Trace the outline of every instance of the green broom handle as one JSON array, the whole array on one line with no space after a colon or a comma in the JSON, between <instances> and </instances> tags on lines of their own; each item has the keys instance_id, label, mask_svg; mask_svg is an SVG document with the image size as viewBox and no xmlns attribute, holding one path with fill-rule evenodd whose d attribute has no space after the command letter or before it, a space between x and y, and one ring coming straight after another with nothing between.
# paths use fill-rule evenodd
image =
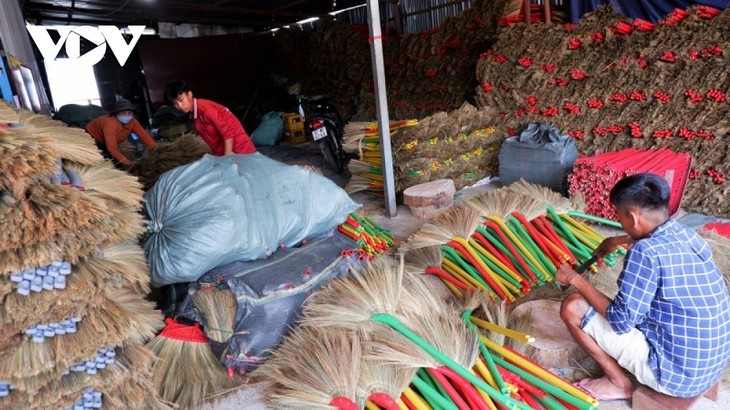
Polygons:
<instances>
[{"instance_id":1,"label":"green broom handle","mask_svg":"<svg viewBox=\"0 0 730 410\"><path fill-rule=\"evenodd\" d=\"M493 360L491 355L484 344L479 337L480 335L475 326L471 320L471 316L473 312L473 309L464 311L461 316L463 321L465 322L467 326L472 332L476 333L479 341L479 348L485 360L487 366L495 382L502 393L509 396L510 391L505 384Z\"/></svg>"},{"instance_id":2,"label":"green broom handle","mask_svg":"<svg viewBox=\"0 0 730 410\"><path fill-rule=\"evenodd\" d=\"M500 392L444 354L414 332L408 328L395 317L389 314L383 313L371 315L370 319L387 325L397 331L423 349L429 354L443 364L488 394L503 405L511 409L531 410L528 406L509 397L506 397Z\"/></svg>"},{"instance_id":3,"label":"green broom handle","mask_svg":"<svg viewBox=\"0 0 730 410\"><path fill-rule=\"evenodd\" d=\"M526 229L518 219L512 216L510 216L507 221L512 225L513 230L516 234L517 237L522 239L522 243L526 246L527 249L533 251L531 252L538 262L540 262L548 275L554 277L555 272L557 269L530 235Z\"/></svg>"},{"instance_id":4,"label":"green broom handle","mask_svg":"<svg viewBox=\"0 0 730 410\"><path fill-rule=\"evenodd\" d=\"M499 365L517 375L526 381L548 393L553 395L578 408L581 410L596 410L596 407L580 399L549 383L509 362L495 354L492 359Z\"/></svg>"},{"instance_id":5,"label":"green broom handle","mask_svg":"<svg viewBox=\"0 0 730 410\"><path fill-rule=\"evenodd\" d=\"M621 223L615 221L603 218L588 214L578 211L568 211L567 213L569 216L578 217L596 222L613 227L617 228L622 229Z\"/></svg>"},{"instance_id":6,"label":"green broom handle","mask_svg":"<svg viewBox=\"0 0 730 410\"><path fill-rule=\"evenodd\" d=\"M477 228L477 232L478 232L494 246L504 254L512 263L517 270L520 275L529 283L534 283L529 275L525 270L526 269L512 253L507 247L502 244L500 239L497 238L482 225Z\"/></svg>"},{"instance_id":7,"label":"green broom handle","mask_svg":"<svg viewBox=\"0 0 730 410\"><path fill-rule=\"evenodd\" d=\"M427 372L425 368L419 368L417 373L415 377L419 377L419 382L425 383L433 389L432 394L439 395L443 399L448 401L455 405L443 387L433 379L431 375ZM434 403L429 402L429 393L424 392L424 397L434 408Z\"/></svg>"},{"instance_id":8,"label":"green broom handle","mask_svg":"<svg viewBox=\"0 0 730 410\"><path fill-rule=\"evenodd\" d=\"M423 380L417 375L415 375L412 382L419 390L432 407L446 410L459 410L457 406L450 400L441 395L436 389L427 382Z\"/></svg>"},{"instance_id":9,"label":"green broom handle","mask_svg":"<svg viewBox=\"0 0 730 410\"><path fill-rule=\"evenodd\" d=\"M499 296L474 268L473 266L462 259L457 253L454 249L447 245L440 245L440 247L444 252L444 257L452 262L457 264L463 268L465 272L466 272L487 289L490 294L499 299Z\"/></svg>"},{"instance_id":10,"label":"green broom handle","mask_svg":"<svg viewBox=\"0 0 730 410\"><path fill-rule=\"evenodd\" d=\"M563 232L567 237L576 247L583 248L584 245L577 239L567 227L555 210L552 206L548 205L547 207L547 211L549 215L553 221Z\"/></svg>"}]
</instances>

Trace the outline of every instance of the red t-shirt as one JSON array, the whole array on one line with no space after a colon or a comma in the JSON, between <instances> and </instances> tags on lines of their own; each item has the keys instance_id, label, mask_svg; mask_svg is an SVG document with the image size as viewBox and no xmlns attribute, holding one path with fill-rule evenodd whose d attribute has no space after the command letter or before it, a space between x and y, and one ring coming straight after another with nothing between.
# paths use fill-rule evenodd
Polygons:
<instances>
[{"instance_id":1,"label":"red t-shirt","mask_svg":"<svg viewBox=\"0 0 730 410\"><path fill-rule=\"evenodd\" d=\"M216 156L222 156L225 152L224 140L229 139L233 139L233 153L240 154L247 154L256 152L256 148L241 124L237 118L225 107L219 104L209 100L201 99L194 99L192 118L197 130Z\"/></svg>"}]
</instances>

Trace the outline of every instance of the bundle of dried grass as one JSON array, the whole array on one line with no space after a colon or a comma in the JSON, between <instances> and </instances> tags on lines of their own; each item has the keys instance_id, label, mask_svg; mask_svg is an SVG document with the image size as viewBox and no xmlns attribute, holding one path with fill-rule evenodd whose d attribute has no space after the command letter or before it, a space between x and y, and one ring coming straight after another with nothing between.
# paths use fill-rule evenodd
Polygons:
<instances>
[{"instance_id":1,"label":"bundle of dried grass","mask_svg":"<svg viewBox=\"0 0 730 410\"><path fill-rule=\"evenodd\" d=\"M570 210L574 210L573 205L569 199L554 191L549 188L539 185L530 183L522 179L519 181L514 183L509 186L508 189L529 198L539 201L543 213L548 206L552 206L556 211L558 213L565 213Z\"/></svg>"},{"instance_id":2,"label":"bundle of dried grass","mask_svg":"<svg viewBox=\"0 0 730 410\"><path fill-rule=\"evenodd\" d=\"M18 114L14 108L10 104L3 100L4 101L0 101L0 123L9 124L13 124L19 122Z\"/></svg>"},{"instance_id":3,"label":"bundle of dried grass","mask_svg":"<svg viewBox=\"0 0 730 410\"><path fill-rule=\"evenodd\" d=\"M143 156L136 162L129 172L138 177L143 186L145 191L151 189L163 173L174 168L194 162L206 155L211 153L209 146L198 136L187 132L175 140L170 142L160 142L155 149L147 150Z\"/></svg>"},{"instance_id":4,"label":"bundle of dried grass","mask_svg":"<svg viewBox=\"0 0 730 410\"><path fill-rule=\"evenodd\" d=\"M87 166L74 164L69 168L77 173L83 182L85 190L84 193L92 198L108 201L113 201L130 208L134 210L140 209L143 195L144 193L140 184L135 177L114 168L107 162L103 162Z\"/></svg>"},{"instance_id":5,"label":"bundle of dried grass","mask_svg":"<svg viewBox=\"0 0 730 410\"><path fill-rule=\"evenodd\" d=\"M196 308L202 317L201 320L208 338L220 343L225 343L231 338L234 332L234 323L237 306L237 301L235 296L231 290L227 288L220 288L215 285L206 285L197 290L191 297Z\"/></svg>"},{"instance_id":6,"label":"bundle of dried grass","mask_svg":"<svg viewBox=\"0 0 730 410\"><path fill-rule=\"evenodd\" d=\"M27 189L37 178L41 178L45 175L51 175L56 173L56 163L57 153L52 147L52 138L45 136L37 136L22 128L0 128L0 189L17 199L22 199Z\"/></svg>"},{"instance_id":7,"label":"bundle of dried grass","mask_svg":"<svg viewBox=\"0 0 730 410\"><path fill-rule=\"evenodd\" d=\"M192 326L181 325L168 317L165 329L145 346L156 354L158 358L154 365L154 371L152 379L155 383L160 396L165 401L174 403L181 408L193 408L200 405L208 396L223 389L232 388L240 383L236 378L229 378L208 345L207 339L196 323Z\"/></svg>"},{"instance_id":8,"label":"bundle of dried grass","mask_svg":"<svg viewBox=\"0 0 730 410\"><path fill-rule=\"evenodd\" d=\"M525 193L510 189L512 186L493 191L488 191L468 199L463 202L464 205L478 210L483 216L492 215L496 215L505 220L511 213L516 211L520 213L530 220L546 212L546 207L541 198L534 198Z\"/></svg>"},{"instance_id":9,"label":"bundle of dried grass","mask_svg":"<svg viewBox=\"0 0 730 410\"><path fill-rule=\"evenodd\" d=\"M401 249L407 251L423 247L432 246L437 246L446 243L455 237L459 237L466 238L470 237L482 221L482 214L474 208L461 206L452 208L433 220L426 223L404 243L401 245Z\"/></svg>"},{"instance_id":10,"label":"bundle of dried grass","mask_svg":"<svg viewBox=\"0 0 730 410\"><path fill-rule=\"evenodd\" d=\"M374 263L366 265L360 273L355 273L330 281L317 292L308 299L303 309L303 323L310 326L319 327L339 327L356 330L368 325L370 316L377 313L387 313L394 314L401 295L403 272L387 262L377 259Z\"/></svg>"},{"instance_id":11,"label":"bundle of dried grass","mask_svg":"<svg viewBox=\"0 0 730 410\"><path fill-rule=\"evenodd\" d=\"M83 228L101 220L107 216L107 211L104 206L94 201L75 188L55 185L49 182L39 181L27 189L24 199L20 200L9 198L0 207L0 231L4 233L0 237L0 247L7 250L15 249L55 239L58 234ZM29 262L21 268L27 268L41 265L41 263L33 265ZM39 262L51 263L50 260Z\"/></svg>"},{"instance_id":12,"label":"bundle of dried grass","mask_svg":"<svg viewBox=\"0 0 730 410\"><path fill-rule=\"evenodd\" d=\"M58 126L52 130L43 132L52 137L52 146L56 151L60 158L80 164L89 165L104 161L104 158L99 151L92 137L79 128L70 128L59 122Z\"/></svg>"},{"instance_id":13,"label":"bundle of dried grass","mask_svg":"<svg viewBox=\"0 0 730 410\"><path fill-rule=\"evenodd\" d=\"M355 404L362 409L365 401L358 396L358 383L361 372L361 341L355 332L323 328L302 327L287 337L262 368L262 372L274 383L266 401L274 408L296 408L331 409L338 400Z\"/></svg>"}]
</instances>

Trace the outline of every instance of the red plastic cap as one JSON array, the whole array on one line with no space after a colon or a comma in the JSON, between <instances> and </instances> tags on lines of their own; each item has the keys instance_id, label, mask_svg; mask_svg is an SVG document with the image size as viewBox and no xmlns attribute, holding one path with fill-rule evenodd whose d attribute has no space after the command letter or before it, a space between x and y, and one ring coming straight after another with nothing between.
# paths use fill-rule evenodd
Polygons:
<instances>
[{"instance_id":1,"label":"red plastic cap","mask_svg":"<svg viewBox=\"0 0 730 410\"><path fill-rule=\"evenodd\" d=\"M198 322L191 326L182 324L176 321L172 318L165 318L166 325L165 328L161 331L160 336L171 339L176 340L197 343L208 343L208 339L204 333L200 328Z\"/></svg>"}]
</instances>

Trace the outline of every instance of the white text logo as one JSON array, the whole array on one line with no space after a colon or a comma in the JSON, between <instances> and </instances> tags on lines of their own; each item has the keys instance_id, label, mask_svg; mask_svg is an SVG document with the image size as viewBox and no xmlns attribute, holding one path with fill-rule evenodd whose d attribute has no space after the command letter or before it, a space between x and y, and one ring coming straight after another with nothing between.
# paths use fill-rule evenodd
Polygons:
<instances>
[{"instance_id":1,"label":"white text logo","mask_svg":"<svg viewBox=\"0 0 730 410\"><path fill-rule=\"evenodd\" d=\"M96 27L92 26L37 26L28 24L26 27L43 57L49 60L56 60L60 50L65 44L65 50L69 60L94 65L104 57L107 44L121 65L125 64L132 50L140 38L146 26L128 26L128 30L132 37L131 41L127 44L120 29L115 26L105 25ZM81 37L97 46L80 56L80 47ZM56 30L60 37L55 43L48 30Z\"/></svg>"}]
</instances>

